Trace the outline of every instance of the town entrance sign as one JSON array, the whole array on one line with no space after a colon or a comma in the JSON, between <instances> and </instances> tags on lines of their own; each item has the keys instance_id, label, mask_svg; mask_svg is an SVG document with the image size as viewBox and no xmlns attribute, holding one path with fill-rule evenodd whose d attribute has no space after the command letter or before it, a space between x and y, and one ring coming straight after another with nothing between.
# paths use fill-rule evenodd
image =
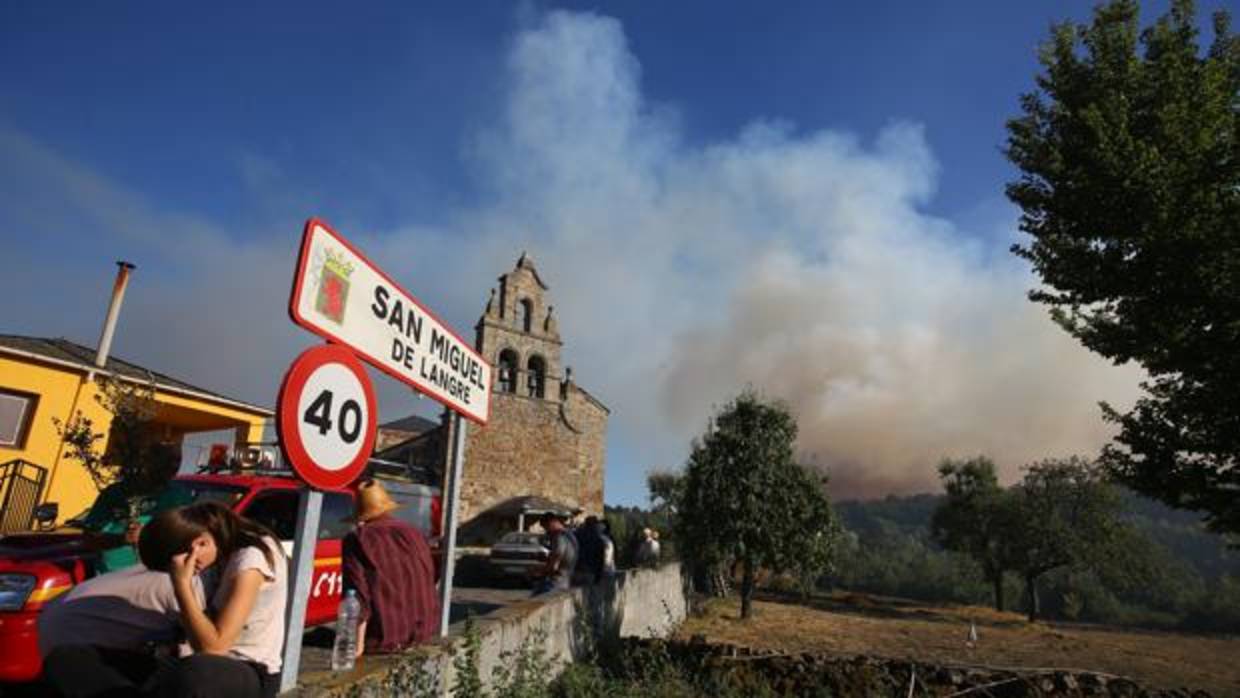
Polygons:
<instances>
[{"instance_id":1,"label":"town entrance sign","mask_svg":"<svg viewBox=\"0 0 1240 698\"><path fill-rule=\"evenodd\" d=\"M308 486L301 491L295 535L280 691L296 687L305 615L322 503L321 488L349 485L363 472L374 448L377 414L374 392L358 357L453 410L451 469L446 475L443 538L444 565L440 583L441 635L447 633L455 560L455 542L466 427L463 417L482 425L488 421L493 368L464 340L327 224L312 217L305 225L289 303L290 318L297 324L332 343L306 351L293 363L282 385L276 417L284 456Z\"/></svg>"}]
</instances>

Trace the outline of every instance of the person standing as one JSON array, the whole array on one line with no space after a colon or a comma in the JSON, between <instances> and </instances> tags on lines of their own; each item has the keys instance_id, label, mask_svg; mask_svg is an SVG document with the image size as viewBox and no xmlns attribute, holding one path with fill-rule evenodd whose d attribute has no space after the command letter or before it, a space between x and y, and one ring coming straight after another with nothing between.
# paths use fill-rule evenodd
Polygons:
<instances>
[{"instance_id":1,"label":"person standing","mask_svg":"<svg viewBox=\"0 0 1240 698\"><path fill-rule=\"evenodd\" d=\"M275 534L259 524L243 518L218 502L206 502L161 512L142 528L138 543L139 557L148 568L169 573L180 611L180 620L193 654L182 659L160 677L158 695L197 698L267 698L277 695L284 640L289 564ZM212 598L213 613L209 615L193 595L192 576L217 566L221 568L217 589Z\"/></svg>"},{"instance_id":2,"label":"person standing","mask_svg":"<svg viewBox=\"0 0 1240 698\"><path fill-rule=\"evenodd\" d=\"M600 536L603 542L603 560L601 577L604 579L609 579L615 576L616 571L615 558L615 543L612 537L610 523L605 519L599 522L599 530Z\"/></svg>"},{"instance_id":3,"label":"person standing","mask_svg":"<svg viewBox=\"0 0 1240 698\"><path fill-rule=\"evenodd\" d=\"M636 544L636 548L634 552L634 560L638 566L644 566L649 563L652 553L652 549L651 545L652 539L652 535L651 528L642 528L641 535Z\"/></svg>"},{"instance_id":4,"label":"person standing","mask_svg":"<svg viewBox=\"0 0 1240 698\"><path fill-rule=\"evenodd\" d=\"M573 532L567 528L564 516L559 513L547 512L540 517L540 524L549 536L550 554L545 564L534 572L537 578L533 594L535 596L553 591L561 591L570 589L578 555L578 544Z\"/></svg>"},{"instance_id":5,"label":"person standing","mask_svg":"<svg viewBox=\"0 0 1240 698\"><path fill-rule=\"evenodd\" d=\"M376 480L366 480L359 484L356 495L356 530L345 537L342 547L344 582L345 589L355 589L361 606L357 652L386 653L397 652L412 644L426 641L437 633L440 617L440 606L436 589L436 574L429 544L418 529L390 514L400 506Z\"/></svg>"},{"instance_id":6,"label":"person standing","mask_svg":"<svg viewBox=\"0 0 1240 698\"><path fill-rule=\"evenodd\" d=\"M586 518L583 524L573 532L578 546L578 554L572 582L577 586L591 586L602 576L604 564L605 544L601 534L600 522L596 516L591 515Z\"/></svg>"},{"instance_id":7,"label":"person standing","mask_svg":"<svg viewBox=\"0 0 1240 698\"><path fill-rule=\"evenodd\" d=\"M636 558L639 565L646 566L655 566L658 562L660 551L657 531L645 527L642 532L643 536L638 548Z\"/></svg>"}]
</instances>

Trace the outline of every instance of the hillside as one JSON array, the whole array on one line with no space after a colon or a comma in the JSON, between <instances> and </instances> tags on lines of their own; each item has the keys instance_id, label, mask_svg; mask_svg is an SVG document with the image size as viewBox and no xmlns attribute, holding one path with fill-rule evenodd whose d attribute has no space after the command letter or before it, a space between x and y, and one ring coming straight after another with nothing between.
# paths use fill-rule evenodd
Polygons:
<instances>
[{"instance_id":1,"label":"hillside","mask_svg":"<svg viewBox=\"0 0 1240 698\"><path fill-rule=\"evenodd\" d=\"M1149 543L1136 556L1140 563L1135 569L1098 573L1066 569L1047 577L1044 610L1053 618L1148 627L1240 632L1240 551L1228 547L1226 539L1206 531L1193 513L1171 509L1157 502L1125 492L1125 518ZM862 502L848 501L834 505L848 533L829 583L836 587L931 601L989 604L991 591L970 559L941 550L930 538L929 522L943 495L924 494ZM1013 577L1008 584L1009 608L1019 610L1023 605L1022 583Z\"/></svg>"}]
</instances>

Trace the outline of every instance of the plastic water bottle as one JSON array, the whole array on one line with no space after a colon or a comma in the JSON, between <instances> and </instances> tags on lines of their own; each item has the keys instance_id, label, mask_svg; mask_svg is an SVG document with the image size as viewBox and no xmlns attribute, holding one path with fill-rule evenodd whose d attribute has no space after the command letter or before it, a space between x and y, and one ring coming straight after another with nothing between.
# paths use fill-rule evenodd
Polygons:
<instances>
[{"instance_id":1,"label":"plastic water bottle","mask_svg":"<svg viewBox=\"0 0 1240 698\"><path fill-rule=\"evenodd\" d=\"M356 651L358 641L357 632L360 615L361 607L355 590L349 589L339 605L335 639L332 656L332 670L336 672L350 671L355 667Z\"/></svg>"}]
</instances>

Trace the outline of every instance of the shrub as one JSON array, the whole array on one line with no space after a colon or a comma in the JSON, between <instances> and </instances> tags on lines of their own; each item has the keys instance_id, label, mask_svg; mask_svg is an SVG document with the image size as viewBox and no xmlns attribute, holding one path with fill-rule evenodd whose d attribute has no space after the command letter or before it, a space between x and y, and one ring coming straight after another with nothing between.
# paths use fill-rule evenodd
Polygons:
<instances>
[{"instance_id":1,"label":"shrub","mask_svg":"<svg viewBox=\"0 0 1240 698\"><path fill-rule=\"evenodd\" d=\"M484 698L485 694L482 684L479 669L479 658L481 642L480 635L472 616L466 618L463 647L458 650L454 650L453 666L455 673L455 679L451 691L452 698Z\"/></svg>"}]
</instances>

